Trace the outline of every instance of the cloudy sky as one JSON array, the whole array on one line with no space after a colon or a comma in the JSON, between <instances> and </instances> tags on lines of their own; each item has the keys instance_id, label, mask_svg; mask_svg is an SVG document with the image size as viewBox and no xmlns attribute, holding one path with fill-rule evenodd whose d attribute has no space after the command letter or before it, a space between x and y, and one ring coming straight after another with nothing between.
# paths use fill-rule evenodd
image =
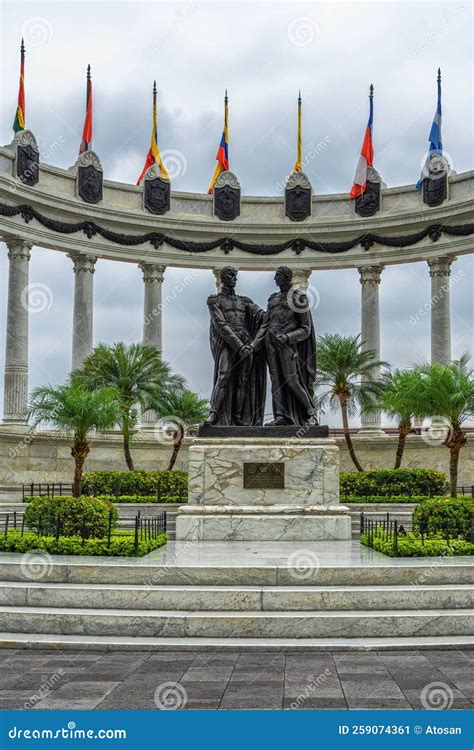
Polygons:
<instances>
[{"instance_id":1,"label":"cloudy sky","mask_svg":"<svg viewBox=\"0 0 474 750\"><path fill-rule=\"evenodd\" d=\"M94 92L94 148L101 157L106 178L135 183L149 146L151 86L156 77L159 93L159 144L176 190L206 192L215 162L215 154L222 129L222 97L227 86L230 102L230 159L245 194L278 195L295 159L295 108L298 89L302 90L304 151L323 143L305 168L317 193L345 192L350 188L367 118L368 84L375 85L375 164L388 186L416 183L435 106L437 67L443 70L443 143L456 172L473 169L473 82L472 5L468 2L442 3L420 2L374 3L216 2L6 2L1 4L1 142L9 143L17 94L20 39L23 33L27 50L26 75L27 125L36 133L45 161L66 168L75 161L83 127L86 63L92 65ZM70 367L73 282L72 263L64 254L33 248L30 283L48 286L48 308L30 316L30 385L64 381ZM388 267L383 273L381 289L382 357L401 367L430 354L430 315L416 315L431 298L427 264ZM202 395L209 395L211 376L206 298L214 289L212 273L203 269L164 312L164 356ZM95 341L140 340L143 288L140 271L128 264L97 261L95 277ZM360 329L360 287L357 271L315 272L310 279L321 300L314 314L318 332L358 333ZM453 356L473 348L473 255L457 259L451 271L456 277L452 300ZM273 289L271 273L240 273L239 288L262 306ZM7 259L4 245L1 249L0 368L3 364L6 313ZM187 275L186 270L170 269L165 274L165 296Z\"/></svg>"}]
</instances>

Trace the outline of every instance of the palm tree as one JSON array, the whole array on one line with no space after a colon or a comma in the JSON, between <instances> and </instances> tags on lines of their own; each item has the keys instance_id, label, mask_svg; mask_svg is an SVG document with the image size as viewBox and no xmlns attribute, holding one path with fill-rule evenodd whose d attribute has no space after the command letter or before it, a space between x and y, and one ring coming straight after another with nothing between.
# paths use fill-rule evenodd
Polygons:
<instances>
[{"instance_id":1,"label":"palm tree","mask_svg":"<svg viewBox=\"0 0 474 750\"><path fill-rule=\"evenodd\" d=\"M382 375L383 392L377 407L386 413L391 417L397 420L398 424L398 442L394 467L396 469L400 468L405 447L406 439L410 432L412 427L412 420L419 415L408 395L416 382L417 378L416 373L412 370L400 370L388 371Z\"/></svg>"},{"instance_id":2,"label":"palm tree","mask_svg":"<svg viewBox=\"0 0 474 750\"><path fill-rule=\"evenodd\" d=\"M359 407L365 411L374 409L382 391L382 385L380 379L374 376L380 367L387 366L387 363L377 360L375 350L363 349L359 336L342 336L338 334L327 334L318 338L318 366L316 385L325 389L319 397L319 407L323 412L327 406L333 409L340 407L346 444L353 463L358 471L364 471L356 455L349 430L349 416L354 415Z\"/></svg>"},{"instance_id":3,"label":"palm tree","mask_svg":"<svg viewBox=\"0 0 474 750\"><path fill-rule=\"evenodd\" d=\"M458 464L460 451L467 441L465 431L462 426L467 420L474 417L474 387L473 370L468 367L470 357L465 353L460 359L447 365L438 362L423 364L415 368L416 378L408 394L412 401L413 407L422 417L432 417L435 422L439 418L446 422L447 434L443 444L450 450L450 492L452 497L456 497L457 493Z\"/></svg>"},{"instance_id":4,"label":"palm tree","mask_svg":"<svg viewBox=\"0 0 474 750\"><path fill-rule=\"evenodd\" d=\"M111 346L100 344L95 347L85 360L81 369L75 375L88 387L95 389L110 387L114 389L119 409L119 422L122 433L125 458L128 469L133 470L134 466L130 450L130 443L137 427L140 410L145 411L149 409L152 402L156 401L170 389L184 387L184 380L179 376L172 374L170 367L162 361L161 354L155 347L140 343L128 345L120 341Z\"/></svg>"},{"instance_id":5,"label":"palm tree","mask_svg":"<svg viewBox=\"0 0 474 750\"><path fill-rule=\"evenodd\" d=\"M102 432L112 428L116 422L118 417L114 391L108 388L92 391L76 381L70 381L66 385L54 387L49 385L36 388L31 394L29 406L29 415L35 427L41 424L51 424L68 435L72 434L72 442L71 453L75 463L73 489L73 496L78 497L81 493L81 483L84 463L90 451L91 441L89 435L90 431Z\"/></svg>"},{"instance_id":6,"label":"palm tree","mask_svg":"<svg viewBox=\"0 0 474 750\"><path fill-rule=\"evenodd\" d=\"M201 398L191 390L175 388L170 390L159 402L155 404L154 409L158 416L162 418L164 422L168 424L173 431L173 451L169 462L168 471L174 468L181 445L185 436L186 430L195 428L208 417L209 405L207 400Z\"/></svg>"}]
</instances>

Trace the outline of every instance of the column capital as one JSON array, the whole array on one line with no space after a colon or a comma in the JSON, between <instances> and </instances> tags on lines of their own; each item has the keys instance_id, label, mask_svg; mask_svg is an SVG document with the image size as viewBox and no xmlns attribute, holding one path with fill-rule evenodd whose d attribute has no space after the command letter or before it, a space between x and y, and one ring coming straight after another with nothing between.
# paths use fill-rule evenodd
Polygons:
<instances>
[{"instance_id":1,"label":"column capital","mask_svg":"<svg viewBox=\"0 0 474 750\"><path fill-rule=\"evenodd\" d=\"M73 261L74 267L74 273L83 272L88 272L93 274L95 271L94 267L97 260L96 256L87 254L79 253L71 253L67 256Z\"/></svg>"},{"instance_id":2,"label":"column capital","mask_svg":"<svg viewBox=\"0 0 474 750\"><path fill-rule=\"evenodd\" d=\"M359 279L361 284L372 282L375 283L380 284L381 278L381 274L384 268L384 265L371 265L369 266L363 266L358 268L360 279Z\"/></svg>"},{"instance_id":3,"label":"column capital","mask_svg":"<svg viewBox=\"0 0 474 750\"><path fill-rule=\"evenodd\" d=\"M33 243L27 240L20 238L14 237L4 239L8 249L8 257L11 261L11 259L21 258L25 259L30 260L31 254L31 250Z\"/></svg>"},{"instance_id":4,"label":"column capital","mask_svg":"<svg viewBox=\"0 0 474 750\"><path fill-rule=\"evenodd\" d=\"M151 263L145 262L140 262L138 267L142 270L144 283L149 283L154 282L163 283L166 266L162 264Z\"/></svg>"},{"instance_id":5,"label":"column capital","mask_svg":"<svg viewBox=\"0 0 474 750\"><path fill-rule=\"evenodd\" d=\"M451 271L451 267L452 263L455 258L452 256L441 256L428 259L428 261L430 277L440 276L449 276Z\"/></svg>"}]
</instances>

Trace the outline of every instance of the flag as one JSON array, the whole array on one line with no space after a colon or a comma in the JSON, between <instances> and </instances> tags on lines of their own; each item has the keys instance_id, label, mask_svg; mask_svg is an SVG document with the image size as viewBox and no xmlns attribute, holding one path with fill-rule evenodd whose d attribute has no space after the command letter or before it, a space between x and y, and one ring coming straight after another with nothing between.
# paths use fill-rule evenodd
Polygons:
<instances>
[{"instance_id":1,"label":"flag","mask_svg":"<svg viewBox=\"0 0 474 750\"><path fill-rule=\"evenodd\" d=\"M437 106L430 131L428 138L429 142L429 151L426 163L416 187L417 190L421 190L423 178L428 162L433 154L437 153L442 155L443 151L441 132L442 119L441 100L441 72L438 67L437 90Z\"/></svg>"},{"instance_id":2,"label":"flag","mask_svg":"<svg viewBox=\"0 0 474 750\"><path fill-rule=\"evenodd\" d=\"M297 156L296 161L294 165L293 172L302 172L302 112L301 91L299 94L298 100L297 139Z\"/></svg>"},{"instance_id":3,"label":"flag","mask_svg":"<svg viewBox=\"0 0 474 750\"><path fill-rule=\"evenodd\" d=\"M86 111L83 132L82 140L80 145L79 154L81 154L90 149L92 140L92 86L90 65L88 65L87 70L86 104Z\"/></svg>"},{"instance_id":4,"label":"flag","mask_svg":"<svg viewBox=\"0 0 474 750\"><path fill-rule=\"evenodd\" d=\"M217 152L216 158L217 162L208 191L209 195L213 193L215 183L221 173L225 171L229 170L228 141L228 101L227 92L226 90L224 104L225 102L225 108L224 127L220 143Z\"/></svg>"},{"instance_id":5,"label":"flag","mask_svg":"<svg viewBox=\"0 0 474 750\"><path fill-rule=\"evenodd\" d=\"M169 180L169 175L163 162L160 155L157 142L157 97L156 82L155 80L153 90L153 121L151 139L150 148L147 154L146 160L142 171L136 184L139 185L143 178L148 168L155 163L159 165L162 178Z\"/></svg>"},{"instance_id":6,"label":"flag","mask_svg":"<svg viewBox=\"0 0 474 750\"><path fill-rule=\"evenodd\" d=\"M26 116L25 109L25 99L24 76L25 50L23 38L21 41L21 55L20 76L19 85L18 102L15 116L13 124L13 129L15 133L25 129Z\"/></svg>"},{"instance_id":7,"label":"flag","mask_svg":"<svg viewBox=\"0 0 474 750\"><path fill-rule=\"evenodd\" d=\"M373 166L374 153L372 137L373 123L373 86L371 84L369 98L369 117L365 133L362 147L354 179L354 183L350 192L350 199L354 199L364 193L366 189L367 175L367 168Z\"/></svg>"}]
</instances>

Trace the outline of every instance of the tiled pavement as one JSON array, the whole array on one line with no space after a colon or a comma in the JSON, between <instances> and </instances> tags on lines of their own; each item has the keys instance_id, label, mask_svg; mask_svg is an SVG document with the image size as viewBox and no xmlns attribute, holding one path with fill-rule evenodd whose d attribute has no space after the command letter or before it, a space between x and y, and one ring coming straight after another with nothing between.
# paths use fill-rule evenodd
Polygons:
<instances>
[{"instance_id":1,"label":"tiled pavement","mask_svg":"<svg viewBox=\"0 0 474 750\"><path fill-rule=\"evenodd\" d=\"M447 706L453 709L471 708L474 700L473 651L463 650L410 652L406 651L347 653L203 653L179 652L143 653L0 650L0 709L155 709L161 705L191 709L404 709Z\"/></svg>"}]
</instances>

